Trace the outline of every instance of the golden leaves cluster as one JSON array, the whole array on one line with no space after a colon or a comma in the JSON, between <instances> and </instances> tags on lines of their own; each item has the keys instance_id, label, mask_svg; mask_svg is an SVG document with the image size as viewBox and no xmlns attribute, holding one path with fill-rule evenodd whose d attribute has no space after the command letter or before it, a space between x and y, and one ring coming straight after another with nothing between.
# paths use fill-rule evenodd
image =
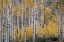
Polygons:
<instances>
[{"instance_id":1,"label":"golden leaves cluster","mask_svg":"<svg viewBox=\"0 0 64 42\"><path fill-rule=\"evenodd\" d=\"M51 22L50 20L48 25L44 25L44 28L42 30L42 35L50 36L54 36L58 34L58 27L56 23L52 21Z\"/></svg>"}]
</instances>

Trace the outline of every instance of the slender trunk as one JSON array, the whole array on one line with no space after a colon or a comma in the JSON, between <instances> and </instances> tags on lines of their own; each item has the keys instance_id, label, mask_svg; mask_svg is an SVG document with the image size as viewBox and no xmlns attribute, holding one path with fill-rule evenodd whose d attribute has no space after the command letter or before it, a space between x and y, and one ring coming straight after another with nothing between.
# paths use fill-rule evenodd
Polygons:
<instances>
[{"instance_id":1,"label":"slender trunk","mask_svg":"<svg viewBox=\"0 0 64 42\"><path fill-rule=\"evenodd\" d=\"M1 28L2 30L1 25L1 13L0 15L0 42L2 42L2 37L1 34L2 36Z\"/></svg>"},{"instance_id":2,"label":"slender trunk","mask_svg":"<svg viewBox=\"0 0 64 42\"><path fill-rule=\"evenodd\" d=\"M16 13L16 19L17 17L16 21L17 25L16 23L18 29L19 27L19 23L18 12L18 2L16 8L17 8Z\"/></svg>"},{"instance_id":3,"label":"slender trunk","mask_svg":"<svg viewBox=\"0 0 64 42\"><path fill-rule=\"evenodd\" d=\"M30 25L30 2L29 4L29 27Z\"/></svg>"},{"instance_id":4,"label":"slender trunk","mask_svg":"<svg viewBox=\"0 0 64 42\"><path fill-rule=\"evenodd\" d=\"M30 11L32 12L31 19L31 25L33 28L33 9Z\"/></svg>"},{"instance_id":5,"label":"slender trunk","mask_svg":"<svg viewBox=\"0 0 64 42\"><path fill-rule=\"evenodd\" d=\"M16 27L17 32L16 37L17 37L18 37L18 33L19 23L18 12L18 3L16 3L17 7L16 5L16 25L17 29ZM16 38L16 39L17 39L17 38Z\"/></svg>"},{"instance_id":6,"label":"slender trunk","mask_svg":"<svg viewBox=\"0 0 64 42\"><path fill-rule=\"evenodd\" d=\"M12 32L14 28L14 24L13 19L14 19L13 17L14 11L13 13L14 8L13 10L14 3L12 2L11 8L11 12L12 16L11 15L12 18L11 19L12 23L11 21L12 25Z\"/></svg>"},{"instance_id":7,"label":"slender trunk","mask_svg":"<svg viewBox=\"0 0 64 42\"><path fill-rule=\"evenodd\" d=\"M21 16L21 29L23 29L23 2L21 2L22 7ZM22 36L22 34L20 35ZM22 37L20 38L22 39ZM22 31L21 30L21 32L22 32Z\"/></svg>"},{"instance_id":8,"label":"slender trunk","mask_svg":"<svg viewBox=\"0 0 64 42\"><path fill-rule=\"evenodd\" d=\"M40 36L42 39L42 28L44 24L44 8L43 9L42 6L44 7L44 4L43 0L41 2L42 5L41 6L41 25Z\"/></svg>"},{"instance_id":9,"label":"slender trunk","mask_svg":"<svg viewBox=\"0 0 64 42\"><path fill-rule=\"evenodd\" d=\"M33 34L33 42L35 42L35 33L34 22L34 8L33 11L33 31L34 29Z\"/></svg>"},{"instance_id":10,"label":"slender trunk","mask_svg":"<svg viewBox=\"0 0 64 42\"><path fill-rule=\"evenodd\" d=\"M21 17L22 23L22 29L23 27L23 9L22 12L22 17L21 15L22 19ZM23 8L23 1L22 3L22 10Z\"/></svg>"},{"instance_id":11,"label":"slender trunk","mask_svg":"<svg viewBox=\"0 0 64 42\"><path fill-rule=\"evenodd\" d=\"M63 30L62 24L62 20L63 20L61 15L61 24L60 35L60 39L62 42L62 35L63 33L62 28Z\"/></svg>"},{"instance_id":12,"label":"slender trunk","mask_svg":"<svg viewBox=\"0 0 64 42\"><path fill-rule=\"evenodd\" d=\"M4 0L2 0L2 17L1 18L2 22L1 20L2 25L1 29L2 27L2 39L1 37L2 41L3 42L3 38L4 34L3 33L4 29L3 31L4 23Z\"/></svg>"},{"instance_id":13,"label":"slender trunk","mask_svg":"<svg viewBox=\"0 0 64 42\"><path fill-rule=\"evenodd\" d=\"M37 0L34 0L34 1L36 5L34 8L34 15L33 13L34 17L34 33L33 38L33 42L35 42L37 31L36 33L37 23Z\"/></svg>"},{"instance_id":14,"label":"slender trunk","mask_svg":"<svg viewBox=\"0 0 64 42\"><path fill-rule=\"evenodd\" d=\"M25 18L24 25L24 42L26 42L26 12L24 14L25 14ZM24 2L24 6L25 10L26 11L26 4Z\"/></svg>"},{"instance_id":15,"label":"slender trunk","mask_svg":"<svg viewBox=\"0 0 64 42\"><path fill-rule=\"evenodd\" d=\"M10 25L9 23L10 26L9 31L10 29L9 36L9 42L11 41L11 34L12 36L11 31L12 26L11 21L12 23L11 18L12 20L11 13L11 3L8 4L10 4L9 11L9 16L10 22L9 20Z\"/></svg>"},{"instance_id":16,"label":"slender trunk","mask_svg":"<svg viewBox=\"0 0 64 42\"><path fill-rule=\"evenodd\" d=\"M11 2L10 5L10 11L9 9L10 13L9 16L10 14L10 22L9 20L10 26L10 36L9 34L10 38L10 42L11 42L12 38L12 34L13 28L13 2Z\"/></svg>"},{"instance_id":17,"label":"slender trunk","mask_svg":"<svg viewBox=\"0 0 64 42\"><path fill-rule=\"evenodd\" d=\"M13 25L14 23L14 28L15 30L16 26L15 16L13 20L14 21ZM16 38L16 34L14 34L13 38L14 36L14 42ZM14 31L13 33L15 33Z\"/></svg>"},{"instance_id":18,"label":"slender trunk","mask_svg":"<svg viewBox=\"0 0 64 42\"><path fill-rule=\"evenodd\" d=\"M4 20L4 0L2 0L2 9L1 20L1 42L3 42L3 36L4 36L3 32Z\"/></svg>"},{"instance_id":19,"label":"slender trunk","mask_svg":"<svg viewBox=\"0 0 64 42\"><path fill-rule=\"evenodd\" d=\"M9 42L9 38L10 28L10 18L9 14L8 3L6 3L6 42Z\"/></svg>"}]
</instances>

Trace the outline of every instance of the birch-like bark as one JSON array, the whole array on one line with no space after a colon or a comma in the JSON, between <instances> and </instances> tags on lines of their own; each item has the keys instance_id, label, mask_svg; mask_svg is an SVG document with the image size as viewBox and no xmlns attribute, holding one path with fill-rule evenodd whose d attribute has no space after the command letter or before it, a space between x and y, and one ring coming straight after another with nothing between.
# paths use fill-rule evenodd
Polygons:
<instances>
[{"instance_id":1,"label":"birch-like bark","mask_svg":"<svg viewBox=\"0 0 64 42\"><path fill-rule=\"evenodd\" d=\"M9 34L9 42L11 41L11 29L12 25L11 22L11 3L8 4L10 4L9 9L9 20L10 18L9 23L10 23L9 26L10 24L9 31L10 29Z\"/></svg>"},{"instance_id":2,"label":"birch-like bark","mask_svg":"<svg viewBox=\"0 0 64 42\"><path fill-rule=\"evenodd\" d=\"M15 32L13 32L16 27L15 22L15 17L13 20L13 29L12 33L15 33ZM15 37L16 39L15 34L13 36L13 41L15 41Z\"/></svg>"},{"instance_id":3,"label":"birch-like bark","mask_svg":"<svg viewBox=\"0 0 64 42\"><path fill-rule=\"evenodd\" d=\"M19 23L18 12L18 2L16 8L17 8L16 13L16 17L17 19L16 21L17 25L16 23L18 29L19 27Z\"/></svg>"},{"instance_id":4,"label":"birch-like bark","mask_svg":"<svg viewBox=\"0 0 64 42\"><path fill-rule=\"evenodd\" d=\"M35 32L34 23L34 8L33 10L33 42L35 42L35 33L34 30Z\"/></svg>"},{"instance_id":5,"label":"birch-like bark","mask_svg":"<svg viewBox=\"0 0 64 42\"><path fill-rule=\"evenodd\" d=\"M3 42L3 36L4 36L3 32L4 20L4 0L2 0L2 9L1 20L1 42Z\"/></svg>"},{"instance_id":6,"label":"birch-like bark","mask_svg":"<svg viewBox=\"0 0 64 42\"><path fill-rule=\"evenodd\" d=\"M12 2L12 7L11 5L12 11L11 15L12 13L12 32L14 29L14 16L13 18L14 14L14 8L13 10L14 5L14 2Z\"/></svg>"},{"instance_id":7,"label":"birch-like bark","mask_svg":"<svg viewBox=\"0 0 64 42\"><path fill-rule=\"evenodd\" d=\"M29 27L30 25L30 2L29 4Z\"/></svg>"},{"instance_id":8,"label":"birch-like bark","mask_svg":"<svg viewBox=\"0 0 64 42\"><path fill-rule=\"evenodd\" d=\"M34 9L32 9L32 19L31 26L33 27L33 31L34 29L34 14L33 16L34 12ZM33 39L34 37L34 31L33 32ZM34 38L33 41L34 42Z\"/></svg>"},{"instance_id":9,"label":"birch-like bark","mask_svg":"<svg viewBox=\"0 0 64 42\"><path fill-rule=\"evenodd\" d=\"M56 14L58 21L57 19L58 29L58 37L60 37L60 33L61 23L61 18L58 12L56 12Z\"/></svg>"},{"instance_id":10,"label":"birch-like bark","mask_svg":"<svg viewBox=\"0 0 64 42\"><path fill-rule=\"evenodd\" d=\"M22 23L22 29L23 27L23 1L22 4L22 19L21 17Z\"/></svg>"},{"instance_id":11,"label":"birch-like bark","mask_svg":"<svg viewBox=\"0 0 64 42\"><path fill-rule=\"evenodd\" d=\"M13 28L13 2L11 2L10 5L10 11L9 9L10 13L9 16L10 14L10 35L9 33L10 38L10 42L11 42L12 38L12 34Z\"/></svg>"},{"instance_id":12,"label":"birch-like bark","mask_svg":"<svg viewBox=\"0 0 64 42\"><path fill-rule=\"evenodd\" d=\"M31 24L32 28L34 23L33 22L33 8L32 10L32 19Z\"/></svg>"},{"instance_id":13,"label":"birch-like bark","mask_svg":"<svg viewBox=\"0 0 64 42\"><path fill-rule=\"evenodd\" d=\"M34 1L36 5L34 8L34 14L33 12L34 18L33 17L34 21L34 31L33 34L34 32L33 38L33 42L35 42L37 31L36 33L37 23L37 0L34 0Z\"/></svg>"},{"instance_id":14,"label":"birch-like bark","mask_svg":"<svg viewBox=\"0 0 64 42\"><path fill-rule=\"evenodd\" d=\"M10 28L10 19L9 12L8 5L9 3L7 1L6 6L6 38L5 42L9 42L9 38Z\"/></svg>"},{"instance_id":15,"label":"birch-like bark","mask_svg":"<svg viewBox=\"0 0 64 42\"><path fill-rule=\"evenodd\" d=\"M17 4L16 9L16 22L17 30L16 28L17 32L16 36L19 36L17 35L18 33L19 23L18 12L18 2L15 4Z\"/></svg>"},{"instance_id":16,"label":"birch-like bark","mask_svg":"<svg viewBox=\"0 0 64 42\"><path fill-rule=\"evenodd\" d=\"M25 14L24 26L24 42L26 42L26 12L24 14ZM25 12L26 10L26 4L24 2L24 6Z\"/></svg>"},{"instance_id":17,"label":"birch-like bark","mask_svg":"<svg viewBox=\"0 0 64 42\"><path fill-rule=\"evenodd\" d=\"M62 18L62 39L64 39L64 15Z\"/></svg>"},{"instance_id":18,"label":"birch-like bark","mask_svg":"<svg viewBox=\"0 0 64 42\"><path fill-rule=\"evenodd\" d=\"M42 6L44 7L44 4L43 0L41 0L41 5L42 3L41 7L41 24L40 35L41 39L42 37L42 28L44 24L44 8L43 9Z\"/></svg>"},{"instance_id":19,"label":"birch-like bark","mask_svg":"<svg viewBox=\"0 0 64 42\"><path fill-rule=\"evenodd\" d=\"M2 39L1 38L3 37L1 36L2 35L2 31L1 31L2 28L1 28L1 14L0 14L0 42L2 42ZM1 12L0 12L1 13Z\"/></svg>"}]
</instances>

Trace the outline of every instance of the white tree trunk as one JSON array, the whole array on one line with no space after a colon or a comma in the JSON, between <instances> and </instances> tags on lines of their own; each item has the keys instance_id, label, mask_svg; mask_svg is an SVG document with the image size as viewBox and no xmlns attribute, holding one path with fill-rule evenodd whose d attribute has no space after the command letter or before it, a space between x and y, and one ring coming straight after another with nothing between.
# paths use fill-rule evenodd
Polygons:
<instances>
[{"instance_id":1,"label":"white tree trunk","mask_svg":"<svg viewBox=\"0 0 64 42\"><path fill-rule=\"evenodd\" d=\"M22 12L22 19L21 17L22 23L22 29L23 27L23 9ZM23 8L23 1L22 3L22 10Z\"/></svg>"},{"instance_id":2,"label":"white tree trunk","mask_svg":"<svg viewBox=\"0 0 64 42\"><path fill-rule=\"evenodd\" d=\"M62 39L64 39L64 15L62 18Z\"/></svg>"},{"instance_id":3,"label":"white tree trunk","mask_svg":"<svg viewBox=\"0 0 64 42\"><path fill-rule=\"evenodd\" d=\"M1 28L2 30L1 25L1 13L0 15L0 42L2 42L2 33Z\"/></svg>"},{"instance_id":4,"label":"white tree trunk","mask_svg":"<svg viewBox=\"0 0 64 42\"><path fill-rule=\"evenodd\" d=\"M35 42L37 31L36 33L37 23L37 2L36 4L37 0L34 0L34 1L36 5L34 8L34 15L33 13L34 18L33 16L34 22L34 33L33 38L33 42Z\"/></svg>"},{"instance_id":5,"label":"white tree trunk","mask_svg":"<svg viewBox=\"0 0 64 42\"><path fill-rule=\"evenodd\" d=\"M9 38L10 28L10 18L9 14L8 3L5 5L7 5L6 8L6 38L5 42L9 42Z\"/></svg>"},{"instance_id":6,"label":"white tree trunk","mask_svg":"<svg viewBox=\"0 0 64 42\"><path fill-rule=\"evenodd\" d=\"M24 22L25 20L24 25L24 42L26 42L26 12L24 14L25 14L25 19ZM24 6L25 12L26 10L26 4L24 2Z\"/></svg>"},{"instance_id":7,"label":"white tree trunk","mask_svg":"<svg viewBox=\"0 0 64 42\"><path fill-rule=\"evenodd\" d=\"M42 39L42 29L44 25L44 8L43 9L42 6L44 7L44 4L43 0L41 2L41 5L42 3L41 8L41 19L42 17L41 21L41 25L40 36Z\"/></svg>"},{"instance_id":8,"label":"white tree trunk","mask_svg":"<svg viewBox=\"0 0 64 42\"><path fill-rule=\"evenodd\" d=\"M32 11L32 16L31 20L32 18L31 25L33 28L33 23L34 25L33 20L33 8Z\"/></svg>"},{"instance_id":9,"label":"white tree trunk","mask_svg":"<svg viewBox=\"0 0 64 42\"><path fill-rule=\"evenodd\" d=\"M2 40L1 42L3 42L3 37L4 36L3 32L4 20L4 0L2 0L2 9L1 20L1 38L2 36L1 40Z\"/></svg>"},{"instance_id":10,"label":"white tree trunk","mask_svg":"<svg viewBox=\"0 0 64 42\"><path fill-rule=\"evenodd\" d=\"M19 22L18 11L18 2L16 8L17 8L16 11L16 20L17 18L16 22L17 28L17 32L18 34ZM16 36L18 36L17 33Z\"/></svg>"},{"instance_id":11,"label":"white tree trunk","mask_svg":"<svg viewBox=\"0 0 64 42\"><path fill-rule=\"evenodd\" d=\"M18 2L16 8L17 8L16 12L17 22L16 21L17 25L17 28L19 28L19 23L18 12Z\"/></svg>"},{"instance_id":12,"label":"white tree trunk","mask_svg":"<svg viewBox=\"0 0 64 42\"><path fill-rule=\"evenodd\" d=\"M10 42L11 42L12 38L12 34L13 28L13 2L11 2L10 5L10 11L9 9L10 13L9 16L10 14L10 19L9 17L10 21L10 23L9 21L10 25L10 36L9 34L10 38Z\"/></svg>"},{"instance_id":13,"label":"white tree trunk","mask_svg":"<svg viewBox=\"0 0 64 42\"><path fill-rule=\"evenodd\" d=\"M29 27L30 25L30 5L29 7Z\"/></svg>"}]
</instances>

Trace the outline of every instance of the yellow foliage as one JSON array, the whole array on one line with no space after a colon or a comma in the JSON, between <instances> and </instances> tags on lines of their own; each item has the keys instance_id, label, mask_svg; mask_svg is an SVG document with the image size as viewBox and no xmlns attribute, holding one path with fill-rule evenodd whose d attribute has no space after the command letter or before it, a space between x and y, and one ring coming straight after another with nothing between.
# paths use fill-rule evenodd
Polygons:
<instances>
[{"instance_id":1,"label":"yellow foliage","mask_svg":"<svg viewBox=\"0 0 64 42\"><path fill-rule=\"evenodd\" d=\"M0 8L0 12L2 10L1 6Z\"/></svg>"},{"instance_id":2,"label":"yellow foliage","mask_svg":"<svg viewBox=\"0 0 64 42\"><path fill-rule=\"evenodd\" d=\"M38 23L37 34L39 36L40 36L40 32L41 28L40 23Z\"/></svg>"},{"instance_id":3,"label":"yellow foliage","mask_svg":"<svg viewBox=\"0 0 64 42\"><path fill-rule=\"evenodd\" d=\"M22 42L21 38L19 41L20 42Z\"/></svg>"},{"instance_id":4,"label":"yellow foliage","mask_svg":"<svg viewBox=\"0 0 64 42\"><path fill-rule=\"evenodd\" d=\"M35 4L33 1L33 0L28 1L30 0L21 0L26 3L26 7L27 6L30 4L33 8Z\"/></svg>"},{"instance_id":5,"label":"yellow foliage","mask_svg":"<svg viewBox=\"0 0 64 42\"><path fill-rule=\"evenodd\" d=\"M55 16L53 15L51 19L53 21L55 21Z\"/></svg>"},{"instance_id":6,"label":"yellow foliage","mask_svg":"<svg viewBox=\"0 0 64 42\"><path fill-rule=\"evenodd\" d=\"M4 0L4 2L10 2L10 0Z\"/></svg>"},{"instance_id":7,"label":"yellow foliage","mask_svg":"<svg viewBox=\"0 0 64 42\"><path fill-rule=\"evenodd\" d=\"M42 29L42 33L43 37L44 35L48 36L48 30L46 29L48 29L46 25L44 25L44 28Z\"/></svg>"},{"instance_id":8,"label":"yellow foliage","mask_svg":"<svg viewBox=\"0 0 64 42\"><path fill-rule=\"evenodd\" d=\"M17 37L20 38L21 36L21 29L19 27L17 30Z\"/></svg>"},{"instance_id":9,"label":"yellow foliage","mask_svg":"<svg viewBox=\"0 0 64 42\"><path fill-rule=\"evenodd\" d=\"M18 4L18 12L20 12L24 10L24 7L20 4Z\"/></svg>"},{"instance_id":10,"label":"yellow foliage","mask_svg":"<svg viewBox=\"0 0 64 42\"><path fill-rule=\"evenodd\" d=\"M56 23L52 21L49 21L49 24L46 26L45 24L44 27L42 30L42 35L50 36L54 36L58 34L58 27Z\"/></svg>"},{"instance_id":11,"label":"yellow foliage","mask_svg":"<svg viewBox=\"0 0 64 42\"><path fill-rule=\"evenodd\" d=\"M22 4L21 6L19 3L18 8L18 16L20 19L21 15L21 14L23 10Z\"/></svg>"},{"instance_id":12,"label":"yellow foliage","mask_svg":"<svg viewBox=\"0 0 64 42\"><path fill-rule=\"evenodd\" d=\"M20 36L21 29L19 28L14 28L14 31L12 33L12 37L13 39L15 35L16 38L20 38L21 34Z\"/></svg>"},{"instance_id":13,"label":"yellow foliage","mask_svg":"<svg viewBox=\"0 0 64 42\"><path fill-rule=\"evenodd\" d=\"M2 0L0 0L0 6L2 4Z\"/></svg>"},{"instance_id":14,"label":"yellow foliage","mask_svg":"<svg viewBox=\"0 0 64 42\"><path fill-rule=\"evenodd\" d=\"M14 28L14 30L12 32L12 37L13 39L15 35L15 39L16 37L17 39L21 37L22 41L24 38L24 27L21 28L23 29L18 28ZM26 30L26 34L27 38L29 38L33 36L33 27L32 26L28 27L27 25Z\"/></svg>"},{"instance_id":15,"label":"yellow foliage","mask_svg":"<svg viewBox=\"0 0 64 42\"><path fill-rule=\"evenodd\" d=\"M23 41L24 37L24 28L22 26L21 33L21 38Z\"/></svg>"},{"instance_id":16,"label":"yellow foliage","mask_svg":"<svg viewBox=\"0 0 64 42\"><path fill-rule=\"evenodd\" d=\"M44 9L44 5L40 4L41 8Z\"/></svg>"},{"instance_id":17,"label":"yellow foliage","mask_svg":"<svg viewBox=\"0 0 64 42\"><path fill-rule=\"evenodd\" d=\"M16 16L16 7L14 7L14 16Z\"/></svg>"},{"instance_id":18,"label":"yellow foliage","mask_svg":"<svg viewBox=\"0 0 64 42\"><path fill-rule=\"evenodd\" d=\"M6 3L4 3L4 8L6 8Z\"/></svg>"},{"instance_id":19,"label":"yellow foliage","mask_svg":"<svg viewBox=\"0 0 64 42\"><path fill-rule=\"evenodd\" d=\"M21 16L21 14L18 14L19 19Z\"/></svg>"},{"instance_id":20,"label":"yellow foliage","mask_svg":"<svg viewBox=\"0 0 64 42\"><path fill-rule=\"evenodd\" d=\"M27 4L28 4L34 0L32 0L28 1L30 0L21 0L24 2Z\"/></svg>"},{"instance_id":21,"label":"yellow foliage","mask_svg":"<svg viewBox=\"0 0 64 42\"><path fill-rule=\"evenodd\" d=\"M28 25L26 29L26 34L27 38L28 38L32 37L33 33L33 27L31 26L28 27Z\"/></svg>"},{"instance_id":22,"label":"yellow foliage","mask_svg":"<svg viewBox=\"0 0 64 42\"><path fill-rule=\"evenodd\" d=\"M2 29L3 33L2 31L3 35L6 31L6 28L5 25Z\"/></svg>"},{"instance_id":23,"label":"yellow foliage","mask_svg":"<svg viewBox=\"0 0 64 42\"><path fill-rule=\"evenodd\" d=\"M40 20L44 20L44 16L41 15L40 18Z\"/></svg>"},{"instance_id":24,"label":"yellow foliage","mask_svg":"<svg viewBox=\"0 0 64 42\"><path fill-rule=\"evenodd\" d=\"M16 35L16 28L14 28L14 30L12 32L12 39L14 39L14 35L16 37L15 33Z\"/></svg>"},{"instance_id":25,"label":"yellow foliage","mask_svg":"<svg viewBox=\"0 0 64 42\"><path fill-rule=\"evenodd\" d=\"M24 28L20 29L22 28L14 28L14 30L12 32L12 38L13 40L15 36L16 39L20 39L19 38L23 40L24 38Z\"/></svg>"},{"instance_id":26,"label":"yellow foliage","mask_svg":"<svg viewBox=\"0 0 64 42\"><path fill-rule=\"evenodd\" d=\"M55 0L55 2L59 2L59 0Z\"/></svg>"},{"instance_id":27,"label":"yellow foliage","mask_svg":"<svg viewBox=\"0 0 64 42\"><path fill-rule=\"evenodd\" d=\"M52 10L48 7L46 8L44 13L47 14L49 14L51 11Z\"/></svg>"}]
</instances>

